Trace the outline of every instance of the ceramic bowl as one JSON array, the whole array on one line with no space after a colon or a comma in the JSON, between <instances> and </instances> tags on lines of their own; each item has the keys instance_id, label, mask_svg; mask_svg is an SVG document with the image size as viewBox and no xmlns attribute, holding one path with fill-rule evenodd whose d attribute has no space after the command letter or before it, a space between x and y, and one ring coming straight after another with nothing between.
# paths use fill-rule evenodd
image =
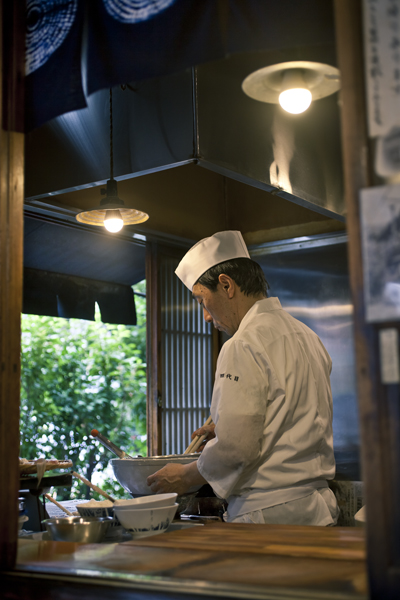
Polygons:
<instances>
[{"instance_id":1,"label":"ceramic bowl","mask_svg":"<svg viewBox=\"0 0 400 600\"><path fill-rule=\"evenodd\" d=\"M163 494L158 494L147 496L143 496L131 499L124 500L116 500L114 507L119 510L140 509L144 508L149 507L172 506L177 500L177 493L165 493Z\"/></svg>"},{"instance_id":2,"label":"ceramic bowl","mask_svg":"<svg viewBox=\"0 0 400 600\"><path fill-rule=\"evenodd\" d=\"M104 518L111 517L112 519L110 526L111 529L119 527L120 529L121 524L114 514L114 506L104 507L88 506L84 503L76 505L76 509L82 518Z\"/></svg>"},{"instance_id":3,"label":"ceramic bowl","mask_svg":"<svg viewBox=\"0 0 400 600\"><path fill-rule=\"evenodd\" d=\"M140 538L158 534L165 532L168 528L174 517L178 506L177 502L171 506L124 509L114 508L115 512L124 528L135 538Z\"/></svg>"},{"instance_id":4,"label":"ceramic bowl","mask_svg":"<svg viewBox=\"0 0 400 600\"><path fill-rule=\"evenodd\" d=\"M194 454L157 456L144 458L120 459L111 459L110 462L116 479L122 486L127 491L133 496L146 496L154 494L147 484L147 477L155 473L166 465L170 463L180 464L184 465L197 460L200 455L199 453L192 453ZM199 490L201 486L195 486L187 491L192 492Z\"/></svg>"},{"instance_id":5,"label":"ceramic bowl","mask_svg":"<svg viewBox=\"0 0 400 600\"><path fill-rule=\"evenodd\" d=\"M111 517L103 518L59 517L61 518L53 518L42 521L50 537L54 541L62 541L84 543L98 543L103 540L112 521Z\"/></svg>"}]
</instances>

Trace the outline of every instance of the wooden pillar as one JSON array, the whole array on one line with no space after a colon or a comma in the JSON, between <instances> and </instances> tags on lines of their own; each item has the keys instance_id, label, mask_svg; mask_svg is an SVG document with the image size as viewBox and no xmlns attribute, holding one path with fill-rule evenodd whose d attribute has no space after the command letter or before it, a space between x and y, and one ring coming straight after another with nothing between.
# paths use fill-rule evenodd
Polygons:
<instances>
[{"instance_id":1,"label":"wooden pillar","mask_svg":"<svg viewBox=\"0 0 400 600\"><path fill-rule=\"evenodd\" d=\"M349 243L349 270L354 309L355 343L358 395L362 449L362 466L367 514L367 534L368 566L371 599L398 599L400 592L400 508L399 485L400 446L398 436L400 426L399 385L382 385L380 379L378 336L380 328L389 326L399 328L399 323L369 324L365 322L364 290L359 205L359 190L372 185L373 173L370 164L372 160L367 132L366 100L364 74L361 0L334 0L338 64L341 74L341 116L343 165L347 214L346 219Z\"/></svg>"},{"instance_id":2,"label":"wooden pillar","mask_svg":"<svg viewBox=\"0 0 400 600\"><path fill-rule=\"evenodd\" d=\"M23 79L24 37L24 3L4 0L0 2L0 44L2 76L0 80L0 97L3 110L0 119L0 483L0 570L9 569L14 567L16 552L18 510L19 470L18 462L19 450L20 349L20 323L22 300L23 226L24 146L24 135L15 131L22 130L23 100L22 83Z\"/></svg>"},{"instance_id":3,"label":"wooden pillar","mask_svg":"<svg viewBox=\"0 0 400 600\"><path fill-rule=\"evenodd\" d=\"M148 441L147 444L149 456L158 455L162 454L161 443L161 428L159 404L161 397L161 384L162 380L161 363L161 326L160 309L159 286L159 264L158 245L155 243L148 243L146 250L146 271L147 327L147 422Z\"/></svg>"}]
</instances>

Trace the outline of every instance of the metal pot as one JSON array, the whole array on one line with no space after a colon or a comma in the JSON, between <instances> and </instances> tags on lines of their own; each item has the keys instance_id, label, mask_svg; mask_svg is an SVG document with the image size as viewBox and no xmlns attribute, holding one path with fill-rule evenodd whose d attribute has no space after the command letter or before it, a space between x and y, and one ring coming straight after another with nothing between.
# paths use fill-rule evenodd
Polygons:
<instances>
[{"instance_id":1,"label":"metal pot","mask_svg":"<svg viewBox=\"0 0 400 600\"><path fill-rule=\"evenodd\" d=\"M96 430L92 430L91 434L109 450L116 454L119 458L110 461L113 470L114 476L124 489L134 497L148 495L152 495L153 493L147 484L147 477L159 470L169 463L187 464L198 459L201 453L190 453L186 454L145 457L138 456L132 457L128 455ZM201 514L206 514L203 510L203 503L207 503L206 511L210 509L209 503L207 498L203 497L204 494L214 497L209 498L210 502L217 502L218 507L213 507L213 513L218 514L219 506L222 502L215 498L210 485L192 487L186 494L182 495L177 498L178 506L177 513L180 514L186 512ZM198 496L200 500L195 500ZM198 495L198 490L201 490Z\"/></svg>"},{"instance_id":2,"label":"metal pot","mask_svg":"<svg viewBox=\"0 0 400 600\"><path fill-rule=\"evenodd\" d=\"M169 463L182 464L188 464L198 459L201 453L194 453L192 454L178 455L156 456L144 458L141 457L128 459L111 459L111 464L115 478L121 485L121 486L133 496L150 495L154 493L147 484L147 477L159 470ZM203 486L199 485L190 489L188 493L194 493Z\"/></svg>"}]
</instances>

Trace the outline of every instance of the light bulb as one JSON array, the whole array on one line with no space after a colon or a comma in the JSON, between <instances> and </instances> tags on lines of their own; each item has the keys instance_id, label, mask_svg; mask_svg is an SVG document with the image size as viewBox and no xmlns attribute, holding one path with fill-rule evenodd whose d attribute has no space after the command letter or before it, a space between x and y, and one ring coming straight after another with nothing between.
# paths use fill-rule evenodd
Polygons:
<instances>
[{"instance_id":1,"label":"light bulb","mask_svg":"<svg viewBox=\"0 0 400 600\"><path fill-rule=\"evenodd\" d=\"M307 110L310 105L312 100L312 96L311 92L307 89L303 88L294 88L290 89L287 89L279 94L279 102L282 108L288 112L294 114L299 114Z\"/></svg>"},{"instance_id":2,"label":"light bulb","mask_svg":"<svg viewBox=\"0 0 400 600\"><path fill-rule=\"evenodd\" d=\"M107 210L106 215L104 219L104 225L106 229L110 232L115 233L121 230L124 224L124 223L119 210Z\"/></svg>"}]
</instances>

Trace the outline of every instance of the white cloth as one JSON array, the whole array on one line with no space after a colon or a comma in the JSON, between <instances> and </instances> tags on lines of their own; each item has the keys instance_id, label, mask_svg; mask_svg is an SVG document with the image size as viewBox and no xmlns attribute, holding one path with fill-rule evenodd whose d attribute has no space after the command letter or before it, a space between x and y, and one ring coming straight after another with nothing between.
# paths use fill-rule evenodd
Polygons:
<instances>
[{"instance_id":1,"label":"white cloth","mask_svg":"<svg viewBox=\"0 0 400 600\"><path fill-rule=\"evenodd\" d=\"M202 275L210 268L220 263L237 258L250 258L247 248L242 235L240 231L222 231L203 239L198 242L187 252L178 265L175 273L188 289L191 290L198 279Z\"/></svg>"},{"instance_id":2,"label":"white cloth","mask_svg":"<svg viewBox=\"0 0 400 600\"><path fill-rule=\"evenodd\" d=\"M306 497L316 490L326 487L326 480L333 478L335 471L332 426L332 398L330 384L331 359L317 335L306 326L283 310L277 298L267 298L256 303L246 314L234 336L223 345L218 360L210 414L215 424L215 438L208 442L198 461L198 470L213 488L217 496L227 499L229 521L240 515Z\"/></svg>"},{"instance_id":3,"label":"white cloth","mask_svg":"<svg viewBox=\"0 0 400 600\"><path fill-rule=\"evenodd\" d=\"M332 526L336 525L339 514L339 510L336 499L332 491L328 487L320 490L316 490L309 495L302 498L277 505L261 510L254 511L238 516L229 522L241 523L303 525L312 526ZM229 520L226 512L223 520Z\"/></svg>"}]
</instances>

